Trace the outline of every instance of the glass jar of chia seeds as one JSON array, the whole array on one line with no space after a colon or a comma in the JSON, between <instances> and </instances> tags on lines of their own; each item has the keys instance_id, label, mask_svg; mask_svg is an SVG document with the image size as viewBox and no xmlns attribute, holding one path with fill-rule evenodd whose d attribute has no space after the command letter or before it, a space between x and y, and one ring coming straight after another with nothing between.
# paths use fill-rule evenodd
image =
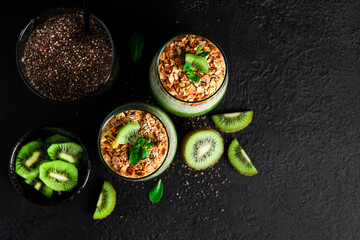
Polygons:
<instances>
[{"instance_id":1,"label":"glass jar of chia seeds","mask_svg":"<svg viewBox=\"0 0 360 240\"><path fill-rule=\"evenodd\" d=\"M208 112L218 105L224 96L228 85L228 68L227 61L223 52L219 46L207 38L200 35L188 34L181 34L169 40L157 53L153 59L150 67L149 76L150 88L154 97L161 106L169 112L182 117L190 117L202 115ZM204 56L208 65L208 70L205 74L200 71L194 72L200 76L200 82L193 82L183 70L185 62L184 55L189 53L193 55Z\"/></svg>"},{"instance_id":2,"label":"glass jar of chia seeds","mask_svg":"<svg viewBox=\"0 0 360 240\"><path fill-rule=\"evenodd\" d=\"M177 145L177 135L175 127L172 121L164 111L156 107L145 103L135 102L122 105L113 110L105 119L101 125L98 137L98 150L100 157L106 168L121 179L132 181L144 181L155 178L167 169L175 156ZM142 156L135 164L131 158L135 145L139 146L140 151L148 151L148 155ZM119 141L121 137L125 142ZM144 139L142 143L140 139Z\"/></svg>"},{"instance_id":3,"label":"glass jar of chia seeds","mask_svg":"<svg viewBox=\"0 0 360 240\"><path fill-rule=\"evenodd\" d=\"M34 93L42 98L55 102L82 103L101 95L109 89L115 81L118 71L118 61L113 40L109 31L103 22L98 18L90 13L89 21L90 31L85 31L83 11L80 9L72 9L62 8L47 11L32 19L24 28L21 32L17 43L16 52L17 66L20 74L25 83Z\"/></svg>"}]
</instances>

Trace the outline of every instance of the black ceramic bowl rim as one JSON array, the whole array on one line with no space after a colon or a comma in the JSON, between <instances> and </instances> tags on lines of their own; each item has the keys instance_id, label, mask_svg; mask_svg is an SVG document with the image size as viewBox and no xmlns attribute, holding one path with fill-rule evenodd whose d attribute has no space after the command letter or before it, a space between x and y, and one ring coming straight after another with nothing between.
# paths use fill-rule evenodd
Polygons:
<instances>
[{"instance_id":1,"label":"black ceramic bowl rim","mask_svg":"<svg viewBox=\"0 0 360 240\"><path fill-rule=\"evenodd\" d=\"M16 63L18 71L23 81L28 88L36 95L41 98L54 103L74 104L83 102L95 95L103 88L110 78L115 68L116 54L115 46L113 38L104 22L95 15L90 12L90 16L94 18L106 31L109 37L112 49L112 60L110 69L108 74L104 80L101 84L95 91L84 97L76 100L69 100L63 101L51 99L41 94L37 91L34 88L28 81L26 76L22 72L20 64L20 60L21 58L19 54L21 54L20 49L20 43L25 40L23 38L29 27L34 24L36 20L49 14L59 12L59 13L66 12L81 12L84 10L77 8L54 8L56 9L51 9L43 12L39 14L34 18L30 19L29 23L25 25L25 26L20 33L17 41L16 48Z\"/></svg>"},{"instance_id":2,"label":"black ceramic bowl rim","mask_svg":"<svg viewBox=\"0 0 360 240\"><path fill-rule=\"evenodd\" d=\"M88 181L90 173L91 165L88 153L83 143L77 135L67 129L61 127L49 126L44 126L37 128L33 129L22 135L13 148L10 156L8 169L9 171L9 175L11 182L18 194L27 200L37 205L50 206L56 205L67 202L76 198L84 188ZM21 147L25 144L25 140L33 135L36 136L36 132L45 131L61 132L65 132L69 135L80 144L83 148L87 159L86 172L82 183L79 182L75 188L77 188L75 192L63 199L53 200L52 198L48 198L48 202L45 201L46 197L44 195L43 201L33 200L37 197L31 198L24 195L24 191L18 188L16 180L20 178L15 171L16 161L16 156ZM36 195L36 192L33 194Z\"/></svg>"}]
</instances>

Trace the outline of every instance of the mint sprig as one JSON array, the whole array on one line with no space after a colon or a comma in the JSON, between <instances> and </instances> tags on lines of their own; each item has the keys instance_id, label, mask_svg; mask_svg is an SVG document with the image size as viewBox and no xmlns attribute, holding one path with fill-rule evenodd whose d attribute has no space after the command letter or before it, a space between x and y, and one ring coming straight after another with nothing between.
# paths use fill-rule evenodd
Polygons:
<instances>
[{"instance_id":1,"label":"mint sprig","mask_svg":"<svg viewBox=\"0 0 360 240\"><path fill-rule=\"evenodd\" d=\"M145 142L145 138L143 137L141 137L137 139L137 144L132 147L131 146L130 158L130 162L132 166L136 166L141 160L146 158L149 154L148 148L151 146L150 140L152 139L150 138L148 138Z\"/></svg>"},{"instance_id":2,"label":"mint sprig","mask_svg":"<svg viewBox=\"0 0 360 240\"><path fill-rule=\"evenodd\" d=\"M195 82L199 82L200 80L200 76L194 73L191 64L188 62L186 62L183 68L183 71L187 77L191 80ZM200 44L197 48L196 54L195 55L206 58L210 53L211 52L203 52L203 46L201 45ZM182 53L179 58L186 61L186 53Z\"/></svg>"}]
</instances>

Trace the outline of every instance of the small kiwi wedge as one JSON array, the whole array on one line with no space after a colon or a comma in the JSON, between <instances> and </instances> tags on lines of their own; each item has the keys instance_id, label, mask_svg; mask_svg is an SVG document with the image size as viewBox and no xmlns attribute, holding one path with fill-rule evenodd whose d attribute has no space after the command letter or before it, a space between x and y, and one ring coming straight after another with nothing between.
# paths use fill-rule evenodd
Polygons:
<instances>
[{"instance_id":1,"label":"small kiwi wedge","mask_svg":"<svg viewBox=\"0 0 360 240\"><path fill-rule=\"evenodd\" d=\"M67 137L60 134L55 134L47 138L44 142L44 143L47 149L50 145L51 145L55 143L62 143L71 142L71 139Z\"/></svg>"},{"instance_id":2,"label":"small kiwi wedge","mask_svg":"<svg viewBox=\"0 0 360 240\"><path fill-rule=\"evenodd\" d=\"M246 153L243 149L239 144L239 143L235 138L231 143L228 150L228 157L231 164L234 168L242 174L244 175L251 176L256 175L258 172Z\"/></svg>"},{"instance_id":3,"label":"small kiwi wedge","mask_svg":"<svg viewBox=\"0 0 360 240\"><path fill-rule=\"evenodd\" d=\"M120 129L115 139L115 142L118 144L129 144L131 145L135 144L137 139L136 138L137 134L141 127L139 123L135 122L129 122Z\"/></svg>"},{"instance_id":4,"label":"small kiwi wedge","mask_svg":"<svg viewBox=\"0 0 360 240\"><path fill-rule=\"evenodd\" d=\"M183 141L182 149L182 153L185 161L187 165L193 168L198 170L207 168L214 164L218 161L222 154L224 150L224 144L221 135L217 132L211 129L198 129L190 132L186 135Z\"/></svg>"},{"instance_id":5,"label":"small kiwi wedge","mask_svg":"<svg viewBox=\"0 0 360 240\"><path fill-rule=\"evenodd\" d=\"M27 178L31 178L37 176L39 172L39 167L41 163L49 159L43 147L44 146L42 142L40 141L33 141L24 145L19 151L17 155L16 160L15 172L22 177L26 179Z\"/></svg>"},{"instance_id":6,"label":"small kiwi wedge","mask_svg":"<svg viewBox=\"0 0 360 240\"><path fill-rule=\"evenodd\" d=\"M84 149L78 144L73 142L69 142L67 143L56 143L51 145L47 150L48 155L49 155L52 160L61 160L74 164L78 167L80 167L84 165L85 160L85 156Z\"/></svg>"},{"instance_id":7,"label":"small kiwi wedge","mask_svg":"<svg viewBox=\"0 0 360 240\"><path fill-rule=\"evenodd\" d=\"M116 192L112 185L107 181L104 181L96 206L96 209L93 216L93 219L99 219L106 218L114 209L116 202Z\"/></svg>"},{"instance_id":8,"label":"small kiwi wedge","mask_svg":"<svg viewBox=\"0 0 360 240\"><path fill-rule=\"evenodd\" d=\"M40 177L32 177L34 178L29 178L25 180L26 183L32 186L38 191L45 195L46 197L50 198L52 196L53 192L53 190L44 184L39 178Z\"/></svg>"},{"instance_id":9,"label":"small kiwi wedge","mask_svg":"<svg viewBox=\"0 0 360 240\"><path fill-rule=\"evenodd\" d=\"M252 120L253 116L253 111L246 111L242 112L238 112L221 114L212 116L212 119L216 126L221 130L225 132L235 132L240 130L248 126Z\"/></svg>"},{"instance_id":10,"label":"small kiwi wedge","mask_svg":"<svg viewBox=\"0 0 360 240\"><path fill-rule=\"evenodd\" d=\"M77 185L78 179L78 171L76 167L72 164L62 161L59 160L48 162L41 164L39 178L49 187L56 191L69 191L73 189Z\"/></svg>"},{"instance_id":11,"label":"small kiwi wedge","mask_svg":"<svg viewBox=\"0 0 360 240\"><path fill-rule=\"evenodd\" d=\"M193 69L194 70L199 71L203 73L207 73L209 69L209 66L207 61L204 57L193 55L195 54L187 53L185 56L185 61L186 63L190 63Z\"/></svg>"}]
</instances>

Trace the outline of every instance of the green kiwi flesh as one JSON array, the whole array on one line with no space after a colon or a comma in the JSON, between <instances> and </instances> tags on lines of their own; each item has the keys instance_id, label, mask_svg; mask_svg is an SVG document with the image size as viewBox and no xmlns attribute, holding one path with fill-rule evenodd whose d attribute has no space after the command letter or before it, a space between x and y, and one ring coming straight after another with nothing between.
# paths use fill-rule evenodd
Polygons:
<instances>
[{"instance_id":1,"label":"green kiwi flesh","mask_svg":"<svg viewBox=\"0 0 360 240\"><path fill-rule=\"evenodd\" d=\"M107 217L113 210L115 206L116 202L116 192L112 185L107 181L105 181L103 185L96 205L96 209L93 216L94 219L101 219Z\"/></svg>"},{"instance_id":2,"label":"green kiwi flesh","mask_svg":"<svg viewBox=\"0 0 360 240\"><path fill-rule=\"evenodd\" d=\"M224 145L223 140L220 134L214 130L208 129L201 129L190 132L185 138L183 144L183 151L182 151L184 159L188 166L198 170L207 168L211 166L217 162L221 156L224 150Z\"/></svg>"},{"instance_id":3,"label":"green kiwi flesh","mask_svg":"<svg viewBox=\"0 0 360 240\"><path fill-rule=\"evenodd\" d=\"M56 161L52 161L41 164L39 172L39 176L42 181L49 187L56 191L69 191L73 189L77 185L78 179L78 171L76 167L72 164L62 161L58 160Z\"/></svg>"},{"instance_id":4,"label":"green kiwi flesh","mask_svg":"<svg viewBox=\"0 0 360 240\"><path fill-rule=\"evenodd\" d=\"M246 111L242 112L228 113L216 115L212 115L212 119L216 126L221 130L225 132L235 132L240 130L248 126L252 120L253 116L253 111Z\"/></svg>"},{"instance_id":5,"label":"green kiwi flesh","mask_svg":"<svg viewBox=\"0 0 360 240\"><path fill-rule=\"evenodd\" d=\"M53 190L44 184L38 177L33 177L35 178L29 178L25 180L26 183L32 186L38 191L45 195L46 197L50 198L52 196L53 192Z\"/></svg>"},{"instance_id":6,"label":"green kiwi flesh","mask_svg":"<svg viewBox=\"0 0 360 240\"><path fill-rule=\"evenodd\" d=\"M55 134L47 138L44 142L44 143L47 148L51 145L55 143L62 143L71 142L71 139L65 136L59 134Z\"/></svg>"},{"instance_id":7,"label":"green kiwi flesh","mask_svg":"<svg viewBox=\"0 0 360 240\"><path fill-rule=\"evenodd\" d=\"M56 143L51 145L47 150L48 155L49 155L52 160L61 160L74 164L79 167L84 165L85 158L84 149L78 144L73 142L69 142L67 143Z\"/></svg>"},{"instance_id":8,"label":"green kiwi flesh","mask_svg":"<svg viewBox=\"0 0 360 240\"><path fill-rule=\"evenodd\" d=\"M230 145L228 151L228 157L231 164L234 168L242 174L245 175L250 176L255 175L259 172L257 170L246 153L243 149L239 144L239 143L235 138Z\"/></svg>"},{"instance_id":9,"label":"green kiwi flesh","mask_svg":"<svg viewBox=\"0 0 360 240\"><path fill-rule=\"evenodd\" d=\"M26 179L27 178L31 178L37 176L39 172L39 167L41 163L47 160L48 160L48 158L44 149L43 148L43 143L40 141L33 141L24 145L19 151L17 155L16 160L15 172L22 177Z\"/></svg>"},{"instance_id":10,"label":"green kiwi flesh","mask_svg":"<svg viewBox=\"0 0 360 240\"><path fill-rule=\"evenodd\" d=\"M136 138L137 134L141 127L139 123L135 122L129 122L120 129L115 139L115 142L118 144L129 144L131 145L135 144L137 139Z\"/></svg>"},{"instance_id":11,"label":"green kiwi flesh","mask_svg":"<svg viewBox=\"0 0 360 240\"><path fill-rule=\"evenodd\" d=\"M185 56L185 61L186 63L190 63L193 68L193 70L199 71L203 73L207 73L209 69L209 66L207 60L203 57L194 55L194 54L187 53Z\"/></svg>"}]
</instances>

